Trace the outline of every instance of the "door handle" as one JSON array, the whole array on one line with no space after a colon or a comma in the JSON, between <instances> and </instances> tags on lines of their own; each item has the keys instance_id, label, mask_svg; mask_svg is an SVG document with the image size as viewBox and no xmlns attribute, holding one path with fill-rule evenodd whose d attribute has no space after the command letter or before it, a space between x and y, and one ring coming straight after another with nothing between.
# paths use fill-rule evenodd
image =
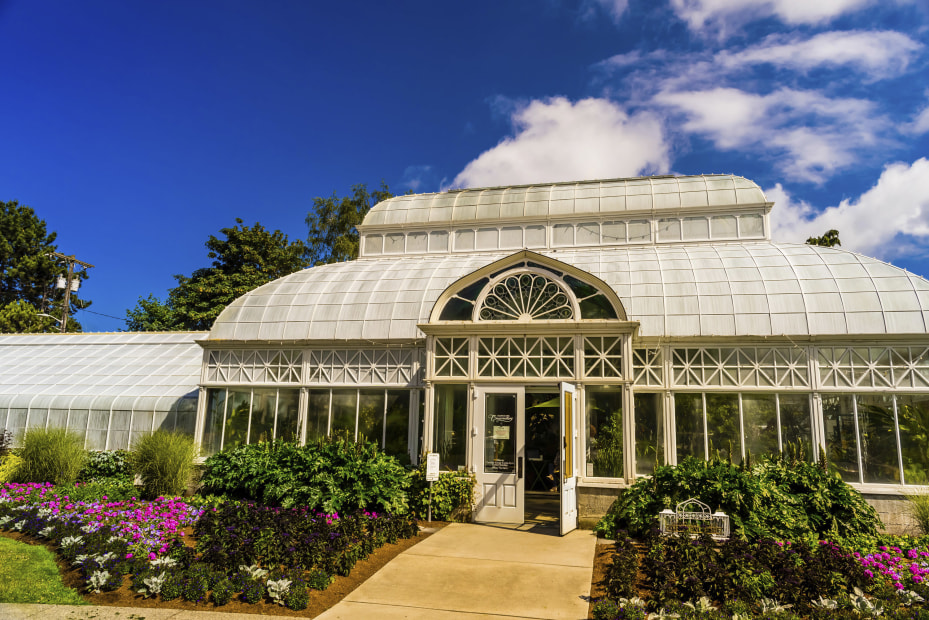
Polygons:
<instances>
[{"instance_id":1,"label":"door handle","mask_svg":"<svg viewBox=\"0 0 929 620\"><path fill-rule=\"evenodd\" d=\"M523 457L518 457L517 462L517 474L519 480L523 477Z\"/></svg>"}]
</instances>

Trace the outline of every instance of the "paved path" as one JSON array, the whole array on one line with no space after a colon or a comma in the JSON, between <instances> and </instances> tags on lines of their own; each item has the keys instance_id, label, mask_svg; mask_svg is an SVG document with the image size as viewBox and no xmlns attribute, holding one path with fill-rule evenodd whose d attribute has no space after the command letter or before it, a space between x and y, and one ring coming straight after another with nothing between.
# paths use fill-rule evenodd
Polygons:
<instances>
[{"instance_id":1,"label":"paved path","mask_svg":"<svg viewBox=\"0 0 929 620\"><path fill-rule=\"evenodd\" d=\"M546 619L584 620L587 616L596 535L589 531L575 531L564 537L483 525L451 524L398 556L317 620L379 619L486 620Z\"/></svg>"},{"instance_id":2,"label":"paved path","mask_svg":"<svg viewBox=\"0 0 929 620\"><path fill-rule=\"evenodd\" d=\"M399 620L581 620L586 619L596 537L591 531L575 531L564 537L489 525L451 524L396 557L334 607L318 616L316 620ZM281 617L206 611L196 612L172 609L141 609L116 607L0 604L0 620L252 620Z\"/></svg>"}]
</instances>

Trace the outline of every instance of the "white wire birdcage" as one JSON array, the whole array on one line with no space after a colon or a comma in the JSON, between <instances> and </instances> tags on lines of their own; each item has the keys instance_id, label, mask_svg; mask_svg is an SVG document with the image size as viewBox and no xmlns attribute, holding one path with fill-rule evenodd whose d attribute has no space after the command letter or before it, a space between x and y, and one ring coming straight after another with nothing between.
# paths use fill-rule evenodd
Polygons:
<instances>
[{"instance_id":1,"label":"white wire birdcage","mask_svg":"<svg viewBox=\"0 0 929 620\"><path fill-rule=\"evenodd\" d=\"M694 498L690 498L678 504L675 510L665 509L659 513L659 524L661 533L666 535L673 534L687 534L695 538L705 533L718 540L728 538L730 533L729 516L720 511L711 513L708 505Z\"/></svg>"}]
</instances>

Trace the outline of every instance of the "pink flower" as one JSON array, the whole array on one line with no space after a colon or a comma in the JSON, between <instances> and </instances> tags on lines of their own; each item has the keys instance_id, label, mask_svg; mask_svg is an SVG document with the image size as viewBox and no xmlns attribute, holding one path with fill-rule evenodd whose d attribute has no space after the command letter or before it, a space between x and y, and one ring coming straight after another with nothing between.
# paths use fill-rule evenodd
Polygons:
<instances>
[{"instance_id":1,"label":"pink flower","mask_svg":"<svg viewBox=\"0 0 929 620\"><path fill-rule=\"evenodd\" d=\"M149 559L151 560L155 560L157 556L156 555L154 552L150 552L148 555Z\"/></svg>"},{"instance_id":2,"label":"pink flower","mask_svg":"<svg viewBox=\"0 0 929 620\"><path fill-rule=\"evenodd\" d=\"M127 553L126 555L126 559L131 559L133 556L133 554L131 553Z\"/></svg>"}]
</instances>

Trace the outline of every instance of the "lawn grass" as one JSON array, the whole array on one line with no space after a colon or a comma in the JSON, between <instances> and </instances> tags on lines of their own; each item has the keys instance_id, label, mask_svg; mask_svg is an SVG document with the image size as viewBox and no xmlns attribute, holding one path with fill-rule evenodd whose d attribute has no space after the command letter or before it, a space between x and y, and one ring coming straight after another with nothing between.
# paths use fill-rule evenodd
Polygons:
<instances>
[{"instance_id":1,"label":"lawn grass","mask_svg":"<svg viewBox=\"0 0 929 620\"><path fill-rule=\"evenodd\" d=\"M22 543L5 537L0 537L0 603L30 603L76 605L87 604L78 593L63 583L53 554L44 547Z\"/></svg>"}]
</instances>

